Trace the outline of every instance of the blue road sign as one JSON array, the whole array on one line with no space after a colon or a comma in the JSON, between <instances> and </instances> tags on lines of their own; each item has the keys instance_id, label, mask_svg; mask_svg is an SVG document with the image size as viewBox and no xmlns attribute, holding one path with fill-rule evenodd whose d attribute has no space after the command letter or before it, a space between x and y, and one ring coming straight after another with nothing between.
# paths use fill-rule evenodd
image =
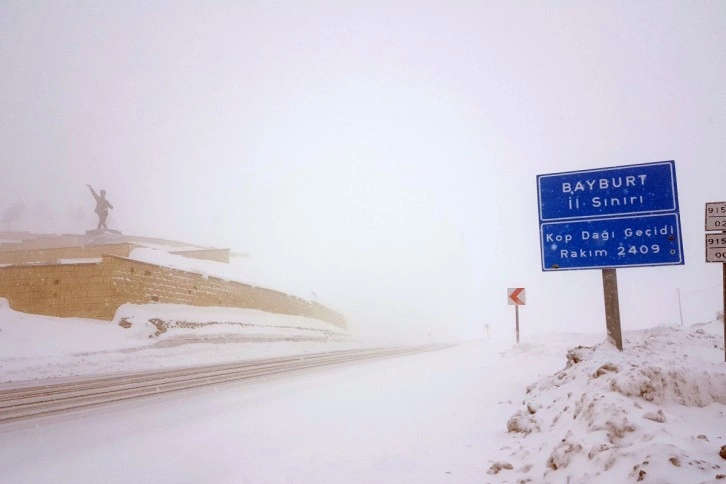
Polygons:
<instances>
[{"instance_id":1,"label":"blue road sign","mask_svg":"<svg viewBox=\"0 0 726 484\"><path fill-rule=\"evenodd\" d=\"M540 235L542 243L541 251L543 271L582 269L593 269L642 266L675 265L684 263L679 217L677 213L576 221L565 221L541 223Z\"/></svg>"},{"instance_id":2,"label":"blue road sign","mask_svg":"<svg viewBox=\"0 0 726 484\"><path fill-rule=\"evenodd\" d=\"M542 175L537 176L539 207L539 218L541 222L618 216L628 214L665 213L678 211L678 202L674 160L651 163Z\"/></svg>"},{"instance_id":3,"label":"blue road sign","mask_svg":"<svg viewBox=\"0 0 726 484\"><path fill-rule=\"evenodd\" d=\"M540 228L542 271L669 265L684 264L674 160L651 163L542 175L537 176Z\"/></svg>"}]
</instances>

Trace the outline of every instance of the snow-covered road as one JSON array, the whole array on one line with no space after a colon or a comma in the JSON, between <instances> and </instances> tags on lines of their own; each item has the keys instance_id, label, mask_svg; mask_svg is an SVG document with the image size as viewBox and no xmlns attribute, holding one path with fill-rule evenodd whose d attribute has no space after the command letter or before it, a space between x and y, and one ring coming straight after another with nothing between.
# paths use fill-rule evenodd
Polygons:
<instances>
[{"instance_id":1,"label":"snow-covered road","mask_svg":"<svg viewBox=\"0 0 726 484\"><path fill-rule=\"evenodd\" d=\"M204 387L219 386L226 383L291 372L297 372L324 366L350 364L363 360L394 357L444 349L453 345L432 345L420 347L398 347L346 350L305 355L258 359L226 364L209 365L134 373L111 374L92 377L74 377L58 383L29 384L0 384L0 424L37 418L53 414L64 413L95 406Z\"/></svg>"},{"instance_id":2,"label":"snow-covered road","mask_svg":"<svg viewBox=\"0 0 726 484\"><path fill-rule=\"evenodd\" d=\"M446 350L332 369L322 369L288 378L226 386L179 397L165 397L97 409L67 417L55 417L0 430L0 476L4 482L26 483L51 482L95 483L100 482L239 482L260 483L481 482L491 464L489 458L506 432L505 422L519 403L524 387L530 382L533 369L518 369L515 357L503 359L490 342L481 341ZM545 374L562 367L563 359L548 352L536 360L537 370Z\"/></svg>"},{"instance_id":3,"label":"snow-covered road","mask_svg":"<svg viewBox=\"0 0 726 484\"><path fill-rule=\"evenodd\" d=\"M720 321L686 327L660 326L624 333L624 351L618 351L599 334L551 333L528 335L516 346L510 338L467 342L445 350L229 383L0 425L0 483L7 483L342 483L535 483L606 484L641 481L662 484L719 483L726 479L726 379L723 326ZM317 321L218 308L129 307L122 310L132 325L29 315L15 312L0 300L0 368L3 388L63 382L85 376L148 371L224 363L234 365L256 359L365 348L367 344ZM159 335L146 312L163 315L169 330ZM205 325L180 324L189 321L222 321ZM305 335L305 341L291 341L291 336Z\"/></svg>"}]
</instances>

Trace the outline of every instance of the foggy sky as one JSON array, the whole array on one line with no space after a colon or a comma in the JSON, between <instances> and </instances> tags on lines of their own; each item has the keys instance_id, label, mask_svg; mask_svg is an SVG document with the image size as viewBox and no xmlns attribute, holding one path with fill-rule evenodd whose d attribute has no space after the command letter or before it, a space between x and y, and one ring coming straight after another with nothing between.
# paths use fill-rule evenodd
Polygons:
<instances>
[{"instance_id":1,"label":"foggy sky","mask_svg":"<svg viewBox=\"0 0 726 484\"><path fill-rule=\"evenodd\" d=\"M523 333L547 330L605 331L600 270L540 273L536 180L538 174L675 159L676 163L686 266L618 270L623 330L679 321L676 291L681 290L686 323L708 321L721 306L721 266L704 262L704 202L726 200L724 146L726 118L726 3L722 2L326 2L2 2L0 8L0 211L20 198L29 208L16 229L73 232L95 227L94 203L84 184L106 189L113 205L109 224L126 234L155 236L246 252L269 273L310 286L329 305L346 314L353 330L363 335L481 338L487 323L495 333L513 332L513 308L506 304L506 287L527 287L527 304L520 312ZM70 207L85 207L88 215L81 228L66 215Z\"/></svg>"}]
</instances>

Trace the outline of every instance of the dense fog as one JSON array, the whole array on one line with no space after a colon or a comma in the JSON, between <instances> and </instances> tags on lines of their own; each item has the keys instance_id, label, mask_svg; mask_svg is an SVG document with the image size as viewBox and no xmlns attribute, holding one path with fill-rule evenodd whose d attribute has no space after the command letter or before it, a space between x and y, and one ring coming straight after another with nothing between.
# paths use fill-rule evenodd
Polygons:
<instances>
[{"instance_id":1,"label":"dense fog","mask_svg":"<svg viewBox=\"0 0 726 484\"><path fill-rule=\"evenodd\" d=\"M507 287L527 287L527 304L520 312L523 333L551 330L604 331L601 275L599 270L541 273L536 176L541 174L675 159L686 265L618 270L623 328L662 323L710 321L721 306L721 266L704 262L704 203L726 200L723 134L726 130L726 55L726 4L718 2L585 4L360 2L356 5L312 2L151 3L5 2L0 8L0 230L79 233L95 227L94 201L85 185L105 190L112 205L108 226L125 234L161 237L244 252L270 275L309 286L323 302L347 315L352 331L384 339L481 339L487 324L494 333L513 333L514 310L505 303Z\"/></svg>"}]
</instances>

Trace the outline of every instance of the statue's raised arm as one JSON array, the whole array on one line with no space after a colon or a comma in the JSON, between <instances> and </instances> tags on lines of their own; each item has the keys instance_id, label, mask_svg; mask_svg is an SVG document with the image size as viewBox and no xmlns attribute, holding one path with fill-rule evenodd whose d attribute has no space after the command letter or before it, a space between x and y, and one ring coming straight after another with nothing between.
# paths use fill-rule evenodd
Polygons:
<instances>
[{"instance_id":1,"label":"statue's raised arm","mask_svg":"<svg viewBox=\"0 0 726 484\"><path fill-rule=\"evenodd\" d=\"M96 200L98 200L99 196L95 191L91 185L90 184L86 184L86 185L89 189Z\"/></svg>"}]
</instances>

